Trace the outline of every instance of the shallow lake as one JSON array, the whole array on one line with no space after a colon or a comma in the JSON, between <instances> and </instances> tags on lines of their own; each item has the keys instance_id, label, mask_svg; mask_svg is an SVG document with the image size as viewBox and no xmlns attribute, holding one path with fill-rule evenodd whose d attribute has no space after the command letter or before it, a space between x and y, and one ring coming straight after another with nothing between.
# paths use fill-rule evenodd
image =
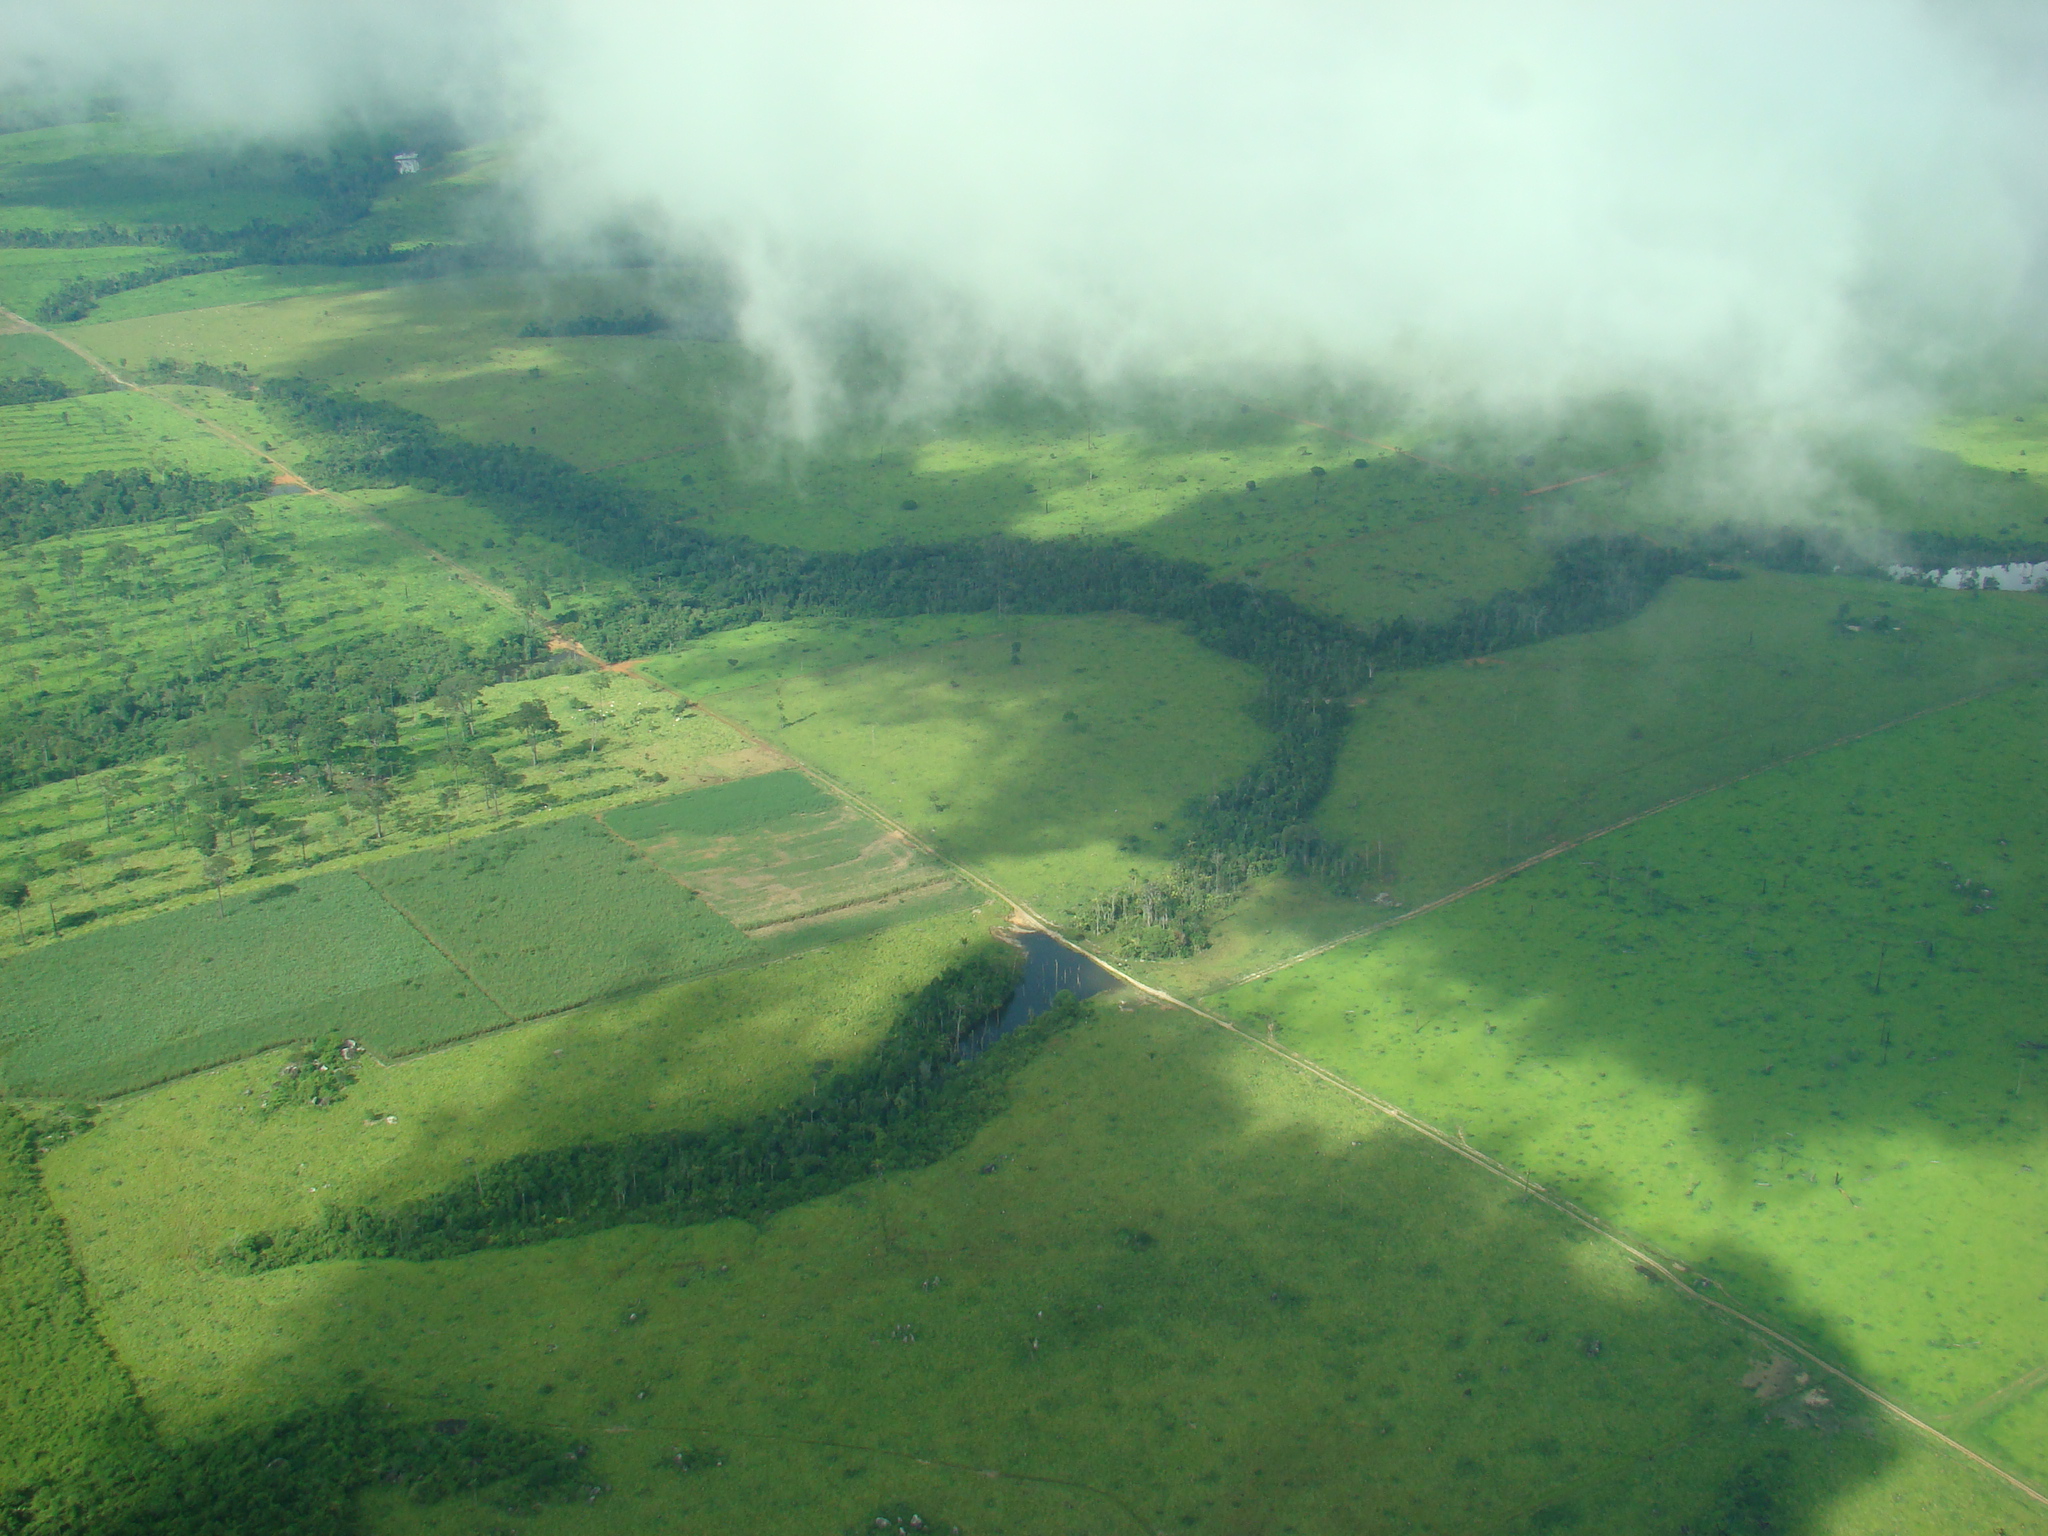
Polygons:
<instances>
[{"instance_id":1,"label":"shallow lake","mask_svg":"<svg viewBox=\"0 0 2048 1536\"><path fill-rule=\"evenodd\" d=\"M1123 986L1123 982L1088 956L1047 933L1035 930L1012 930L1003 936L1023 950L1027 961L1020 984L1001 1013L961 1043L962 1057L975 1055L1006 1034L1048 1009L1062 990L1084 999Z\"/></svg>"}]
</instances>

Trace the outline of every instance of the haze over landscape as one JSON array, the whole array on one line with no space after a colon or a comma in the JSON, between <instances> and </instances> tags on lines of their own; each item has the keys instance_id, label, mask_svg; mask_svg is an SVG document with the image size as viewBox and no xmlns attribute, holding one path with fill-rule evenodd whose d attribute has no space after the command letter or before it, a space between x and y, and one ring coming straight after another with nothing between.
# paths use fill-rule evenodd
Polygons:
<instances>
[{"instance_id":1,"label":"haze over landscape","mask_svg":"<svg viewBox=\"0 0 2048 1536\"><path fill-rule=\"evenodd\" d=\"M2048 875L2038 824L2048 602L2048 396L2042 18L2018 5L753 6L0 4L0 907L0 1532L723 1532L2048 1532L2048 1318L2038 966Z\"/></svg>"}]
</instances>

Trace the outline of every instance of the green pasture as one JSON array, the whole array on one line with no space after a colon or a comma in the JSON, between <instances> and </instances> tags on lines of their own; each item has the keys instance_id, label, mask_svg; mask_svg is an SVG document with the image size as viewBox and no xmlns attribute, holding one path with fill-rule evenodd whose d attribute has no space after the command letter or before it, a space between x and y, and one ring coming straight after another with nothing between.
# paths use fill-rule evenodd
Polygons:
<instances>
[{"instance_id":1,"label":"green pasture","mask_svg":"<svg viewBox=\"0 0 2048 1536\"><path fill-rule=\"evenodd\" d=\"M111 304L79 336L100 354L242 363L260 373L303 372L417 409L472 440L525 442L655 491L701 527L809 548L844 549L1005 533L1028 538L1121 537L1354 618L1437 617L1464 599L1536 580L1544 566L1513 485L1393 454L1375 442L1268 413L1219 407L1192 424L1174 419L1108 429L1075 422L976 417L924 436L845 436L796 452L734 430L729 406L757 387L732 348L660 337L518 338L518 325L540 313L630 308L663 297L628 274L573 274L544 281L492 277L455 279L124 319ZM463 530L424 534L452 552Z\"/></svg>"},{"instance_id":2,"label":"green pasture","mask_svg":"<svg viewBox=\"0 0 2048 1536\"><path fill-rule=\"evenodd\" d=\"M297 1039L336 1033L361 1037L381 1051L401 1051L422 1041L472 1033L506 1021L506 1016L364 882L344 873L275 888L57 942L0 963L0 1070L13 1092L41 1098L102 1098Z\"/></svg>"},{"instance_id":3,"label":"green pasture","mask_svg":"<svg viewBox=\"0 0 2048 1536\"><path fill-rule=\"evenodd\" d=\"M1441 1126L1702 1269L1734 1300L1820 1342L1825 1327L1846 1364L1926 1413L1958 1415L2044 1363L2039 1167L2048 1168L2037 1029L2030 1021L2048 880L2032 825L2042 768L2038 719L2048 689L2031 682L1760 775L1601 839L1437 912L1219 996L1226 1012Z\"/></svg>"},{"instance_id":4,"label":"green pasture","mask_svg":"<svg viewBox=\"0 0 2048 1536\"><path fill-rule=\"evenodd\" d=\"M649 859L741 928L749 930L869 905L906 890L929 887L947 879L944 871L919 849L854 808L820 792L800 774L786 770L608 813L603 819L611 830L637 844Z\"/></svg>"},{"instance_id":5,"label":"green pasture","mask_svg":"<svg viewBox=\"0 0 2048 1536\"><path fill-rule=\"evenodd\" d=\"M664 800L615 809L603 817L604 824L620 836L639 844L671 836L718 837L751 830L789 817L833 811L838 804L797 771L783 770L671 797Z\"/></svg>"},{"instance_id":6,"label":"green pasture","mask_svg":"<svg viewBox=\"0 0 2048 1536\"><path fill-rule=\"evenodd\" d=\"M154 247L121 246L72 249L0 248L0 305L31 319L34 306L63 285L77 277L102 277L169 263L179 254Z\"/></svg>"},{"instance_id":7,"label":"green pasture","mask_svg":"<svg viewBox=\"0 0 2048 1536\"><path fill-rule=\"evenodd\" d=\"M277 155L211 144L166 125L139 121L102 121L0 135L0 226L61 229L99 225L196 224L232 229L259 217L282 223L313 217L318 205L289 185L287 169Z\"/></svg>"},{"instance_id":8,"label":"green pasture","mask_svg":"<svg viewBox=\"0 0 2048 1536\"><path fill-rule=\"evenodd\" d=\"M362 877L420 928L513 1017L533 1017L687 973L717 968L746 957L745 941L736 928L590 817L571 817L458 845L400 855L363 866Z\"/></svg>"},{"instance_id":9,"label":"green pasture","mask_svg":"<svg viewBox=\"0 0 2048 1536\"><path fill-rule=\"evenodd\" d=\"M105 387L103 376L76 355L51 338L29 331L9 331L0 325L0 377L17 377L37 373L56 379L77 393Z\"/></svg>"},{"instance_id":10,"label":"green pasture","mask_svg":"<svg viewBox=\"0 0 2048 1536\"><path fill-rule=\"evenodd\" d=\"M1997 415L1943 417L1928 425L1921 436L1929 447L2001 477L2009 487L2014 480L2028 480L2034 472L2048 473L2048 407L2035 402L2022 402ZM1992 526L1976 526L1954 530L1994 536L2014 533L2037 541L2042 535L2041 523L2048 520L2048 506L2037 505L2044 499L2040 487L2028 484L2026 497L2016 488L2007 490L2015 511Z\"/></svg>"},{"instance_id":11,"label":"green pasture","mask_svg":"<svg viewBox=\"0 0 2048 1536\"><path fill-rule=\"evenodd\" d=\"M1381 675L1359 699L1316 825L1371 860L1371 893L1414 907L1566 841L1785 758L2048 668L2048 608L2031 595L1936 592L1857 577L1795 576L1751 569L1743 581L1676 580L1638 616L1615 628L1523 646L1484 660ZM1399 908L1333 899L1306 881L1274 876L1257 883L1219 925L1206 952L1144 967L1147 978L1180 994L1201 993L1380 920Z\"/></svg>"},{"instance_id":12,"label":"green pasture","mask_svg":"<svg viewBox=\"0 0 2048 1536\"><path fill-rule=\"evenodd\" d=\"M713 489L730 479L734 446L726 405L734 389L747 387L748 367L731 346L665 336L521 338L522 324L558 313L611 312L645 307L659 273L471 275L240 303L123 318L79 325L73 334L99 355L244 364L259 375L303 374L426 412L451 431L478 441L512 441L547 449L585 468L708 457ZM691 468L672 469L674 484Z\"/></svg>"},{"instance_id":13,"label":"green pasture","mask_svg":"<svg viewBox=\"0 0 2048 1536\"><path fill-rule=\"evenodd\" d=\"M537 584L548 597L550 606L540 614L548 623L572 627L579 606L618 589L618 574L545 537L511 529L503 518L475 500L403 487L392 490L350 491L349 498L374 508L376 514L431 548L451 556L517 598Z\"/></svg>"},{"instance_id":14,"label":"green pasture","mask_svg":"<svg viewBox=\"0 0 2048 1536\"><path fill-rule=\"evenodd\" d=\"M588 1440L598 1501L519 1518L530 1532L855 1529L889 1508L973 1531L1602 1531L1774 1529L1849 1533L2048 1529L2003 1486L1901 1434L1839 1390L1820 1403L1743 1386L1771 1352L1517 1193L1261 1052L1185 1016L1144 1009L1102 1016L1045 1044L1015 1083L1009 1109L957 1156L752 1223L638 1228L437 1263L322 1263L240 1279L186 1257L228 1226L276 1220L412 1174L391 1143L410 1123L364 1125L350 1107L256 1123L230 1070L114 1106L100 1126L50 1154L48 1180L102 1304L101 1323L165 1425L249 1422L353 1384L404 1410L548 1424ZM448 1078L439 1091L483 1131L442 1148L419 1126L410 1145L433 1165L497 1153L551 1086L589 1060L605 1064L580 1135L643 1122L642 1084L665 1088L687 1028L573 1037L568 1019L425 1058L352 1089L368 1113L396 1093L401 1078L534 1040L503 1078ZM435 1526L395 1503L373 1507L377 1531L488 1530L492 1515L442 1511ZM821 974L792 996L791 1021L833 993Z\"/></svg>"},{"instance_id":15,"label":"green pasture","mask_svg":"<svg viewBox=\"0 0 2048 1536\"><path fill-rule=\"evenodd\" d=\"M1784 575L1755 569L1739 582L1680 579L1625 625L1507 651L1481 665L1459 664L1383 676L1358 703L1331 789L1318 811L1317 824L1354 848L1381 853L1384 887L1410 904L1427 901L1557 843L1807 749L2048 668L2048 606L2028 594L1971 596L1856 578Z\"/></svg>"},{"instance_id":16,"label":"green pasture","mask_svg":"<svg viewBox=\"0 0 2048 1536\"><path fill-rule=\"evenodd\" d=\"M806 674L850 667L924 647L945 645L972 636L1000 635L1012 627L1008 617L987 613L878 619L817 618L765 620L737 629L711 633L693 641L681 650L644 659L636 668L690 699L708 698Z\"/></svg>"},{"instance_id":17,"label":"green pasture","mask_svg":"<svg viewBox=\"0 0 2048 1536\"><path fill-rule=\"evenodd\" d=\"M204 476L225 478L247 476L256 468L247 454L210 433L162 401L131 391L111 391L52 401L0 407L0 472L15 471L31 478L76 480L97 470L181 470Z\"/></svg>"},{"instance_id":18,"label":"green pasture","mask_svg":"<svg viewBox=\"0 0 2048 1536\"><path fill-rule=\"evenodd\" d=\"M260 498L244 514L86 531L0 550L0 580L16 598L0 629L0 672L13 690L82 695L110 673L151 682L206 672L223 660L242 656L287 657L318 646L363 641L411 623L482 647L518 621L348 507L326 498L299 495ZM243 529L247 544L225 554L198 535L226 516ZM75 406L136 399L117 395L66 403ZM23 583L37 595L33 609L18 597ZM246 457L233 470L248 473Z\"/></svg>"},{"instance_id":19,"label":"green pasture","mask_svg":"<svg viewBox=\"0 0 2048 1536\"><path fill-rule=\"evenodd\" d=\"M1132 872L1163 869L1174 824L1188 800L1225 782L1257 757L1266 736L1247 713L1257 680L1250 668L1218 656L1169 627L1121 615L1081 618L1014 618L1006 629L721 696L718 706L917 830L945 855L974 868L1049 915L1067 912Z\"/></svg>"}]
</instances>

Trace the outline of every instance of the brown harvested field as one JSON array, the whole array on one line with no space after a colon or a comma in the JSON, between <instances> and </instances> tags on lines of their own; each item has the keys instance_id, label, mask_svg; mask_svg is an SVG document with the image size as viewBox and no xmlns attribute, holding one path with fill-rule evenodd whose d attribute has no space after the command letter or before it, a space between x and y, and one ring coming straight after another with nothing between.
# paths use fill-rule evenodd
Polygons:
<instances>
[{"instance_id":1,"label":"brown harvested field","mask_svg":"<svg viewBox=\"0 0 2048 1536\"><path fill-rule=\"evenodd\" d=\"M640 844L644 853L738 927L750 930L840 910L948 879L942 867L896 832L884 828L852 807L841 804L822 812L780 818L765 825L721 836L673 834Z\"/></svg>"}]
</instances>

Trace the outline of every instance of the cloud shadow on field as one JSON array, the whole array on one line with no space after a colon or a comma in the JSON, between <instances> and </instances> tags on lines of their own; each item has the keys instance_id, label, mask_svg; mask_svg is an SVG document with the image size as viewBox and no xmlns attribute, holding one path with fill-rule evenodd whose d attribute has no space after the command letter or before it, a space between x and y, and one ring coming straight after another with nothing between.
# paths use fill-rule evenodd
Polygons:
<instances>
[{"instance_id":1,"label":"cloud shadow on field","mask_svg":"<svg viewBox=\"0 0 2048 1536\"><path fill-rule=\"evenodd\" d=\"M2011 999L2029 992L2045 877L2037 850L2004 834L2024 821L2036 773L2026 729L2040 686L2028 685L1750 780L1601 840L1420 920L1221 997L1233 1016L1275 1023L1284 1042L1511 1163L1721 1279L1738 1303L1771 1314L1802 1304L1854 1339L1873 1378L1925 1412L1957 1411L2037 1365L2041 1308L2034 1166L2048 1167L2032 1033Z\"/></svg>"},{"instance_id":2,"label":"cloud shadow on field","mask_svg":"<svg viewBox=\"0 0 2048 1536\"><path fill-rule=\"evenodd\" d=\"M411 1413L551 1426L595 1446L590 1475L613 1489L587 1512L561 1511L547 1529L695 1529L720 1519L793 1532L850 1526L895 1499L969 1532L1003 1520L1212 1531L1765 1531L1818 1534L1860 1529L1850 1510L1902 1492L1965 1518L2030 1530L2025 1512L1879 1421L1852 1398L1785 1376L1761 1397L1743 1380L1772 1354L1552 1212L1249 1046L1184 1015L1146 1009L1103 1014L1051 1042L1015 1083L1008 1107L957 1155L750 1223L639 1227L447 1261L319 1264L242 1280L190 1270L154 1304L178 1312L206 1296L208 1331L262 1321L256 1342L179 1389L246 1422L277 1404L363 1386ZM144 1384L197 1349L154 1328ZM671 1449L711 1446L722 1454L717 1472L677 1478ZM1802 1318L1834 1356L1856 1364L1856 1342ZM110 1331L119 1345L135 1321L114 1298Z\"/></svg>"}]
</instances>

